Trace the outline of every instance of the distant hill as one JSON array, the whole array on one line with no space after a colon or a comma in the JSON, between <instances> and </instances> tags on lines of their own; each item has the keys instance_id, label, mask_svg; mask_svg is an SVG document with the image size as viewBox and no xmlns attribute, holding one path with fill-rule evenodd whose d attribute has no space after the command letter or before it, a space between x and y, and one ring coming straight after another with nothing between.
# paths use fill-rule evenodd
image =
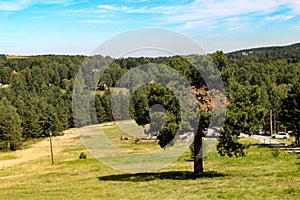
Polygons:
<instances>
[{"instance_id":1,"label":"distant hill","mask_svg":"<svg viewBox=\"0 0 300 200\"><path fill-rule=\"evenodd\" d=\"M296 59L300 59L300 43L290 45L286 46L280 46L264 47L256 48L241 50L229 53L226 54L227 57L231 59L238 59L247 56L255 56L264 59L272 58L273 59L278 59L287 58Z\"/></svg>"}]
</instances>

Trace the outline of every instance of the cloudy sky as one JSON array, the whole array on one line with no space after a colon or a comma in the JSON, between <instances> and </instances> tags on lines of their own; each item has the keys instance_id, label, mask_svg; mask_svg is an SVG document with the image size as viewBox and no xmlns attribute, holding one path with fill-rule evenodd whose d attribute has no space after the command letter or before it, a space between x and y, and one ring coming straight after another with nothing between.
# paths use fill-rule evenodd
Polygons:
<instances>
[{"instance_id":1,"label":"cloudy sky","mask_svg":"<svg viewBox=\"0 0 300 200\"><path fill-rule=\"evenodd\" d=\"M134 1L128 0L121 0L117 1L105 0L98 1L92 0L50 0L46 1L38 0L0 0L0 53L22 55L49 54L90 54L98 45L116 35L131 30L150 27L157 28L166 28L184 34L197 42L209 52L217 50L231 51L246 48L264 46L292 44L300 41L300 0L193 0L184 0L180 1L170 0L155 1L141 0Z\"/></svg>"}]
</instances>

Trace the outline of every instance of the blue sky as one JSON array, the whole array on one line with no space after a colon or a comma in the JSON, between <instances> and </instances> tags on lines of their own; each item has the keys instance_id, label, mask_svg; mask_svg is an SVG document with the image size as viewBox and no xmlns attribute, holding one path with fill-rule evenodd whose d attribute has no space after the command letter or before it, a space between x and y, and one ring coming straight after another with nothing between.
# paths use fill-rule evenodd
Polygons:
<instances>
[{"instance_id":1,"label":"blue sky","mask_svg":"<svg viewBox=\"0 0 300 200\"><path fill-rule=\"evenodd\" d=\"M197 42L209 52L217 50L231 51L245 48L275 45L282 45L300 42L300 0L193 0L184 0L180 1L170 0L157 1L139 0L135 1L127 0L112 1L106 0L101 1L89 0L50 0L46 1L38 0L0 0L0 53L19 55L54 54L90 54L98 45L116 35L131 30L148 27L159 28L165 28L177 31L184 34Z\"/></svg>"}]
</instances>

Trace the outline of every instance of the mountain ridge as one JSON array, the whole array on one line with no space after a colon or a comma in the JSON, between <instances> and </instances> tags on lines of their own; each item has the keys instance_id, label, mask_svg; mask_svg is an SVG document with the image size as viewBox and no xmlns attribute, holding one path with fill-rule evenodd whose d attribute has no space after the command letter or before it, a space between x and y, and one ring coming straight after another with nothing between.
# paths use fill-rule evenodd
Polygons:
<instances>
[{"instance_id":1,"label":"mountain ridge","mask_svg":"<svg viewBox=\"0 0 300 200\"><path fill-rule=\"evenodd\" d=\"M277 59L286 58L294 58L299 59L300 57L300 43L296 43L292 44L283 46L275 46L259 47L239 50L227 53L226 54L229 58L236 59L238 59L245 56L256 56L262 58L273 58Z\"/></svg>"}]
</instances>

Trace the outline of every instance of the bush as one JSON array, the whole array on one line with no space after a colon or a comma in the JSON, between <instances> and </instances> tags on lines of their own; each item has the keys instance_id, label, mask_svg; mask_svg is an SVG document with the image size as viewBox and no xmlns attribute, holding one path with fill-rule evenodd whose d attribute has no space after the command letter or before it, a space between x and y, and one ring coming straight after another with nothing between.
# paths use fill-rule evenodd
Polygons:
<instances>
[{"instance_id":1,"label":"bush","mask_svg":"<svg viewBox=\"0 0 300 200\"><path fill-rule=\"evenodd\" d=\"M279 156L281 152L280 149L276 148L275 148L273 149L272 149L271 153L274 157L278 157Z\"/></svg>"},{"instance_id":2,"label":"bush","mask_svg":"<svg viewBox=\"0 0 300 200\"><path fill-rule=\"evenodd\" d=\"M85 153L83 152L81 152L80 156L79 154L79 159L86 159L87 157Z\"/></svg>"}]
</instances>

